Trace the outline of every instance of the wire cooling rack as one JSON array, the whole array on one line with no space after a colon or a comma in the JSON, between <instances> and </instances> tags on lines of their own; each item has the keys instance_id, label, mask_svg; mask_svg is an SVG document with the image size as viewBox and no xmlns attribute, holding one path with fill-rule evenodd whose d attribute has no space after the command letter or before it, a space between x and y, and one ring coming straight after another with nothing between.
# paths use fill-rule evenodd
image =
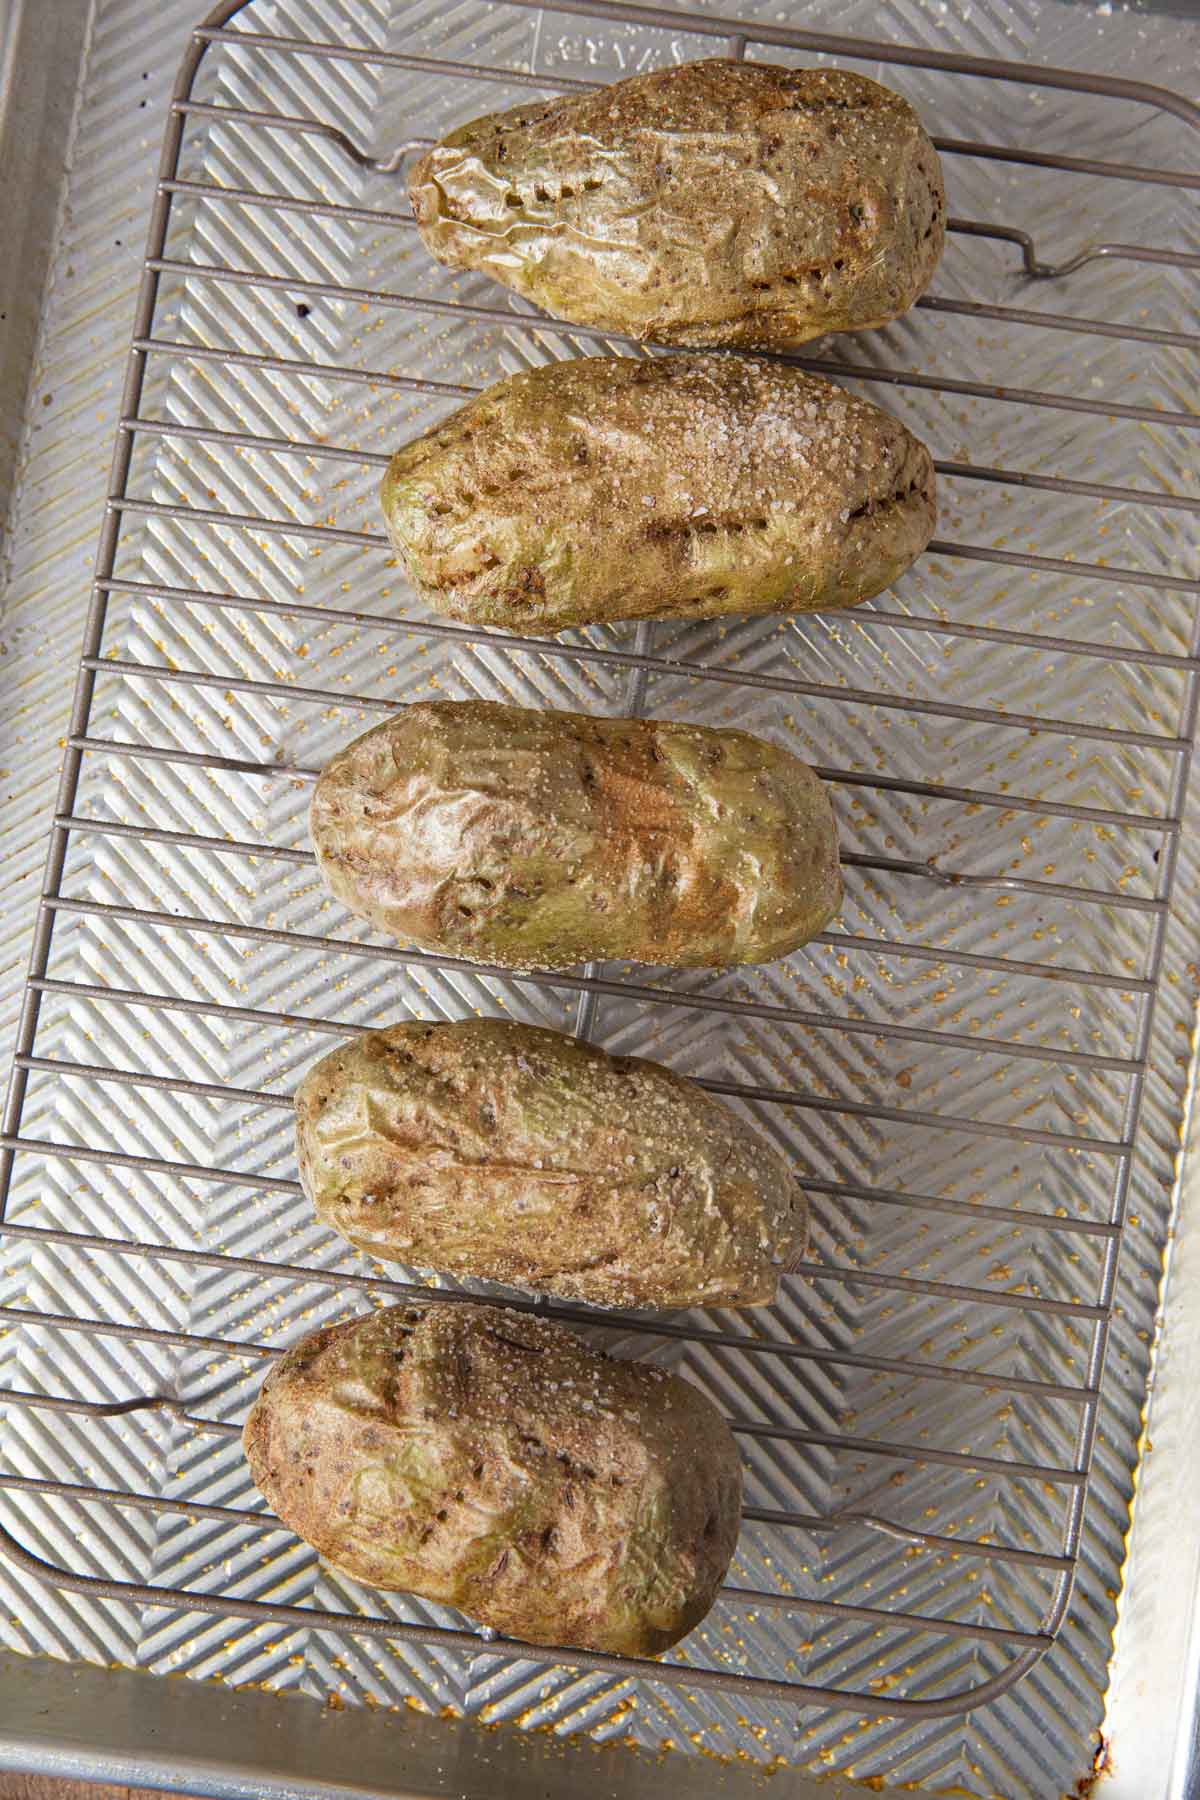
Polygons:
<instances>
[{"instance_id":1,"label":"wire cooling rack","mask_svg":"<svg viewBox=\"0 0 1200 1800\"><path fill-rule=\"evenodd\" d=\"M950 1715L1005 1691L1055 1640L1072 1590L1195 722L1200 652L1185 530L1200 504L1182 492L1193 414L1180 406L1182 279L1200 258L1167 243L1099 242L1113 184L1142 184L1150 228L1198 174L1089 152L1145 142L1145 121L1200 122L1184 99L1131 82L647 8L516 1L427 19L331 6L331 42L292 34L286 7L221 5L192 37L166 131L99 557L2 1141L6 1554L56 1588L157 1609L138 1659L162 1668L202 1614L256 1621L319 1662L327 1632L386 1652L393 1689L434 1692L451 1669L484 1694L549 1663L754 1703L800 1700L876 1714ZM411 151L475 112L589 84L587 77L703 54L849 62L902 86L919 107L945 159L954 216L937 290L889 331L819 344L796 361L885 397L936 451L944 535L893 592L848 616L600 628L547 641L458 627L425 615L390 564L373 497L389 449L507 370L625 340L546 319L474 277L452 278L420 252L396 176ZM532 1648L482 1636L445 1608L360 1589L325 1570L261 1508L239 1458L239 1424L268 1359L302 1330L360 1304L432 1292L356 1258L314 1226L292 1173L290 1089L329 1033L500 1009L667 1061L742 1108L795 1159L814 1201L813 1253L772 1310L652 1319L519 1299L615 1349L676 1366L726 1409L745 1453L749 1506L731 1581L707 1624L659 1663ZM304 835L306 796L324 757L382 712L429 692L748 724L801 751L832 784L846 848L847 905L839 926L783 965L732 972L600 969L519 977L382 943L321 895ZM1093 127L1069 154L1020 127L1016 96L1042 107L1054 93L1087 96ZM1003 298L1023 273L1071 310L1020 307ZM437 55L396 48L416 25L440 35Z\"/></svg>"}]
</instances>

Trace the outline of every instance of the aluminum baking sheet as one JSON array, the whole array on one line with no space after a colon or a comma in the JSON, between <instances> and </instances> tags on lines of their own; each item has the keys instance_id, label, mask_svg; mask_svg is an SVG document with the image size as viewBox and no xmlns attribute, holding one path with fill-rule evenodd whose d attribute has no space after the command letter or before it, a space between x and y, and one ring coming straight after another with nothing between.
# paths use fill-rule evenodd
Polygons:
<instances>
[{"instance_id":1,"label":"aluminum baking sheet","mask_svg":"<svg viewBox=\"0 0 1200 1800\"><path fill-rule=\"evenodd\" d=\"M1118 823L889 791L873 775L1146 816L1170 810L1172 752L1084 738L1088 725L1172 735L1186 698L1182 672L955 634L958 625L1177 654L1187 648L1194 602L1184 591L934 555L873 609L945 620L946 631L838 620L653 629L652 654L926 702L1079 721L1078 735L929 716L876 701L750 693L655 668L639 696L652 712L750 724L849 774L838 804L855 855L845 931L916 945L916 958L830 943L777 968L703 985L766 1007L876 1018L942 1034L939 1045L603 998L592 1023L601 1041L697 1072L792 1088L875 1113L761 1112L819 1182L817 1258L867 1278L796 1285L770 1329L827 1349L1078 1381L1086 1356L1086 1319L870 1284L935 1281L1070 1306L1095 1287L1097 1246L951 1210L966 1202L1104 1214L1099 1152L989 1135L988 1126L1111 1139L1121 1134L1130 1072L1078 1060L1135 1053L1149 914L995 891L949 890L888 860L1152 895L1159 842ZM1088 1528L1072 1616L1054 1649L1020 1688L966 1720L848 1722L846 1713L667 1693L660 1686L264 1626L103 1603L14 1584L14 1645L385 1705L417 1704L595 1736L991 1793L1057 1792L1087 1768L1099 1717L1189 1050L1186 907L1165 962ZM113 754L90 759L76 809L106 820L291 848L302 844L303 784L288 777L376 716L349 698L481 693L619 712L635 691L612 667L252 610L240 614L128 595L114 599L106 650L162 673L99 672L95 734L283 765L253 780ZM89 421L115 365L100 341L85 367L53 362L56 345L79 346L79 292L141 228L157 132L141 127L179 46L177 16L99 6L15 520L9 611L45 692L9 719L21 785L35 792L27 734L53 735L57 670L32 622L39 593L68 615L95 529L79 504L78 439L60 420ZM356 1272L281 1188L291 1163L280 1109L32 1073L25 1134L265 1175L258 1191L53 1158L19 1159L12 1218ZM139 439L120 577L374 612L406 604L378 544L314 539L303 527L374 531L372 469L265 451L239 454L178 435ZM54 978L353 1022L485 1007L571 1026L575 994L73 913L56 930ZM159 336L470 384L570 348L573 334L501 320L425 317L337 297L229 287L192 275L165 283ZM729 1406L823 1432L1070 1462L1071 1408L884 1375L757 1359L664 1342L654 1353L698 1377ZM8 1488L2 1517L39 1554L106 1575L337 1607L355 1599L300 1549L214 1517L156 1517ZM5 1265L7 1304L239 1341L285 1342L312 1319L345 1310L345 1293L24 1242ZM532 11L252 5L246 27L591 80L713 48L694 33ZM1186 406L1185 349L928 311L852 346L861 361L1165 411ZM1188 481L1187 437L1172 426L913 389L887 395L944 458L1179 493ZM754 1460L755 1500L815 1513L874 1510L926 1532L987 1534L1052 1550L1063 1496L934 1465L901 1470L809 1446L774 1448ZM315 933L351 931L302 868L108 834L75 837L63 891L85 905L129 904ZM280 1093L325 1038L230 1017L165 1013L69 994L46 999L39 1055ZM289 382L221 357L154 364L144 415L380 452L448 403L306 376ZM198 92L214 103L324 117L378 150L511 97L424 70L308 61L224 46L207 58ZM408 239L347 220L298 225L286 213L198 200L178 207L170 255L290 274L298 281L494 304L494 289L432 269ZM85 1481L216 1506L250 1503L238 1454L159 1416L105 1423L10 1408L7 1465L23 1481ZM1040 1573L923 1551L860 1529L789 1538L785 1579L844 1600L1036 1630L1046 1585ZM694 1651L714 1666L925 1695L972 1687L1004 1662L976 1639L914 1644L863 1620L817 1631L779 1616L715 1620ZM942 538L996 549L1194 576L1184 515L961 480L945 482ZM1189 241L1180 191L952 158L951 212L1028 228L1046 261L1104 239L1176 247ZM996 138L1164 167L1182 166L1179 126L1092 98L1017 92L913 69L889 73L944 136ZM237 1418L262 1368L215 1353L21 1326L5 1339L4 1386L108 1399L171 1384ZM1179 330L1184 277L1161 267L1095 261L1053 286L1022 283L1011 245L956 239L938 278L940 296ZM332 145L224 120L188 133L187 178L376 209L397 205L396 182L354 171ZM913 8L894 22L900 40L1043 61L1080 60L1081 16L1054 7L965 22ZM1103 21L1123 69L1180 86L1188 35L1128 19ZM153 511L177 504L292 520L295 533L254 532ZM1023 977L995 959L1079 967L1119 978L1113 987ZM738 1577L760 1580L780 1555L778 1535L749 1533ZM331 690L318 702L234 690L219 678ZM881 35L879 14L821 16L804 23ZM941 1202L921 1215L868 1197L900 1188ZM913 1110L969 1119L971 1129L929 1131ZM702 984L664 970L650 979L682 995ZM165 679L188 669L219 677L202 686ZM1181 893L1195 893L1185 833ZM443 1616L398 1602L396 1617ZM629 649L633 632L591 639Z\"/></svg>"}]
</instances>

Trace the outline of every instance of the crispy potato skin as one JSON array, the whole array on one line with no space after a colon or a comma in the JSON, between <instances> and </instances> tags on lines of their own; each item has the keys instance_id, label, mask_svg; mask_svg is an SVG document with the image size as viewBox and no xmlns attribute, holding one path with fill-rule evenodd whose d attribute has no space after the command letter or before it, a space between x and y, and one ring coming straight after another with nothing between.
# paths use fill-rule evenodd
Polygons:
<instances>
[{"instance_id":1,"label":"crispy potato skin","mask_svg":"<svg viewBox=\"0 0 1200 1800\"><path fill-rule=\"evenodd\" d=\"M646 618L796 612L850 607L890 586L924 549L935 528L935 477L929 451L891 414L793 366L752 358L685 355L653 358L584 358L551 363L503 380L394 455L382 483L381 502L388 533L415 587L436 611L470 623L552 633L579 624Z\"/></svg>"},{"instance_id":2,"label":"crispy potato skin","mask_svg":"<svg viewBox=\"0 0 1200 1800\"><path fill-rule=\"evenodd\" d=\"M767 1303L775 1297L780 1264L792 1263L805 1248L807 1212L803 1193L782 1157L735 1114L694 1084L647 1060L615 1057L565 1034L501 1020L473 1019L456 1023L402 1023L362 1035L321 1058L301 1081L294 1106L300 1180L320 1219L375 1258L608 1305L653 1308Z\"/></svg>"},{"instance_id":3,"label":"crispy potato skin","mask_svg":"<svg viewBox=\"0 0 1200 1800\"><path fill-rule=\"evenodd\" d=\"M740 1526L741 1467L733 1436L715 1407L692 1385L649 1365L607 1359L555 1323L488 1306L434 1303L399 1306L312 1333L284 1355L267 1377L247 1420L242 1440L254 1481L280 1519L353 1579L456 1606L507 1637L623 1654L657 1655L690 1631L709 1610L731 1559Z\"/></svg>"},{"instance_id":4,"label":"crispy potato skin","mask_svg":"<svg viewBox=\"0 0 1200 1800\"><path fill-rule=\"evenodd\" d=\"M317 781L309 823L322 875L335 896L382 931L427 949L510 968L563 968L591 959L624 959L674 966L723 966L784 957L823 928L839 909L841 894L836 828L828 794L819 779L794 756L746 733L681 724L528 710L494 702L414 703L354 741L331 760Z\"/></svg>"},{"instance_id":5,"label":"crispy potato skin","mask_svg":"<svg viewBox=\"0 0 1200 1800\"><path fill-rule=\"evenodd\" d=\"M688 345L787 346L827 333L879 326L907 311L928 286L942 253L947 208L938 154L911 107L898 94L856 73L708 60L639 75L605 88L479 118L457 129L420 159L410 177L410 197L422 239L433 257L454 268L482 271L560 318L653 341Z\"/></svg>"}]
</instances>

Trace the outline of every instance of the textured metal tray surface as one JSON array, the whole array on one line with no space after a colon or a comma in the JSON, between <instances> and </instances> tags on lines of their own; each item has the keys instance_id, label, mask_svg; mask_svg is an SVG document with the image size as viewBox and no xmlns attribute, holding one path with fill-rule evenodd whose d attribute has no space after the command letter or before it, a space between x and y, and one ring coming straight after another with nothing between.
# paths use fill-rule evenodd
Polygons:
<instances>
[{"instance_id":1,"label":"textured metal tray surface","mask_svg":"<svg viewBox=\"0 0 1200 1800\"><path fill-rule=\"evenodd\" d=\"M260 1519L231 1433L273 1347L386 1284L313 1227L293 1182L285 1094L330 1027L489 1009L569 1027L728 1084L804 1169L818 1206L814 1265L771 1316L599 1332L609 1345L681 1366L743 1423L753 1507L733 1581L795 1596L788 1608L733 1599L688 1643L682 1692L628 1670L565 1671L476 1645L347 1637L330 1617L216 1620L23 1589L14 1643L392 1703L400 1700L658 1743L1021 1793L1067 1785L1098 1709L1182 1088L1174 957L1152 1042L1149 1003L1192 718L1194 564L1189 559L1185 274L1173 264L1098 257L1041 289L1018 288L1019 246L959 231L927 308L883 333L817 346L804 360L850 366L930 441L943 464L943 543L890 596L842 618L590 633L549 646L444 630L420 619L379 539L372 493L387 447L499 372L596 343L429 265L403 221L400 189L315 133L246 115L329 121L378 151L527 93L722 47L692 28L534 12L253 5L232 29L338 42L359 54L316 57L274 42L213 42L188 107L156 308L146 375L123 504L71 832L21 1117L16 1157L9 1206L3 1387L61 1403L7 1408L2 1519L33 1552L77 1574L197 1592L211 1605L295 1604L435 1628L459 1625L445 1610L356 1592ZM432 691L740 722L794 745L832 772L852 867L839 931L782 966L722 976L607 970L604 979L520 981L395 955L323 901L304 853L305 772L391 702ZM1024 229L1050 263L1102 236L1178 254L1186 245L1180 126L1124 101L1042 94L915 67L879 70L915 98L938 135L1159 170L1141 182L956 152L946 158L955 217ZM1050 1656L978 1726L862 1721L705 1687L732 1677L948 1706L1040 1652L1075 1542L1080 1419L1088 1419L1133 1104L1148 1051L1152 1072L1130 1190L1132 1219L1076 1614ZM200 1432L165 1411L102 1415L147 1392L227 1428ZM1072 1716L1071 1740L1044 1731L1049 1708Z\"/></svg>"}]
</instances>

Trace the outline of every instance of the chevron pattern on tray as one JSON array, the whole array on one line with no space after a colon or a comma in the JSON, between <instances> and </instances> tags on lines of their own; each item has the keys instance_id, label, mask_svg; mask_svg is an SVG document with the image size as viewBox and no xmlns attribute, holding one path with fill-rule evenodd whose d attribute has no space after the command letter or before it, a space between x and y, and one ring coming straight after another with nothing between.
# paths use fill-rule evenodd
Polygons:
<instances>
[{"instance_id":1,"label":"chevron pattern on tray","mask_svg":"<svg viewBox=\"0 0 1200 1800\"><path fill-rule=\"evenodd\" d=\"M42 1586L0 1559L0 1642L25 1650L659 1747L979 1795L1058 1795L1087 1767L1102 1700L1190 1051L1196 832L1184 829L1152 1036L1146 1036L1163 867L1191 710L1196 570L1190 528L1184 272L1104 258L1056 281L1026 280L1012 240L953 235L928 305L880 332L820 342L804 354L899 413L943 463L938 543L887 595L844 615L589 628L539 648L432 629L383 540L375 493L387 451L502 374L602 345L428 259L403 220L403 182L356 166L333 140L251 116L324 121L375 153L540 91L724 50L696 16L671 25L468 0L252 0L203 58L183 139L108 608L23 1109L16 1155L0 1252L0 1390L35 1400L5 1407L0 1522L34 1553L71 1573L339 1617L246 1618ZM669 1661L698 1682L578 1667L353 1628L367 1614L404 1626L461 1629L449 1608L356 1588L261 1511L235 1433L271 1354L314 1325L381 1300L406 1271L373 1267L317 1226L296 1182L287 1096L341 1028L492 1013L571 1031L581 1016L580 979L505 977L398 955L324 895L307 849L311 771L395 702L437 696L738 724L793 749L829 774L848 864L841 920L785 963L723 972L610 968L583 1012L595 1041L721 1083L810 1184L810 1257L770 1312L595 1323L594 1340L684 1372L741 1425L750 1506L730 1584L796 1596L795 1610L724 1600ZM107 240L142 232L156 149L124 138L131 90L161 116L193 6L97 2L42 362L90 440L115 426L114 360L102 344L53 376L85 328L119 342L132 292L71 288L74 266L111 270ZM938 135L1166 169L1183 165L1174 122L1125 103L863 61L910 97ZM1059 262L1096 238L1178 248L1188 241L1179 188L948 153L950 214L1030 232L1040 259ZM1023 1681L964 1716L876 1716L871 1706L970 1692L1037 1643L1073 1517L1080 1410L1111 1242L1108 1223L1141 1060L1148 1068L1074 1602L1053 1646ZM9 598L25 632L42 579L60 632L99 522L100 487L66 520L62 494L82 456L28 433ZM819 1L804 26L1029 62L1069 59L1044 6L1004 0L959 18L912 0L836 8ZM801 1701L704 1683L703 1673L801 1684ZM361 56L316 56L253 35L347 46ZM171 1404L122 1414L112 1405L148 1393ZM768 43L750 54L803 62L802 51ZM35 670L40 706L62 666ZM848 1712L812 1692L861 1695ZM746 30L779 23L764 0Z\"/></svg>"}]
</instances>

